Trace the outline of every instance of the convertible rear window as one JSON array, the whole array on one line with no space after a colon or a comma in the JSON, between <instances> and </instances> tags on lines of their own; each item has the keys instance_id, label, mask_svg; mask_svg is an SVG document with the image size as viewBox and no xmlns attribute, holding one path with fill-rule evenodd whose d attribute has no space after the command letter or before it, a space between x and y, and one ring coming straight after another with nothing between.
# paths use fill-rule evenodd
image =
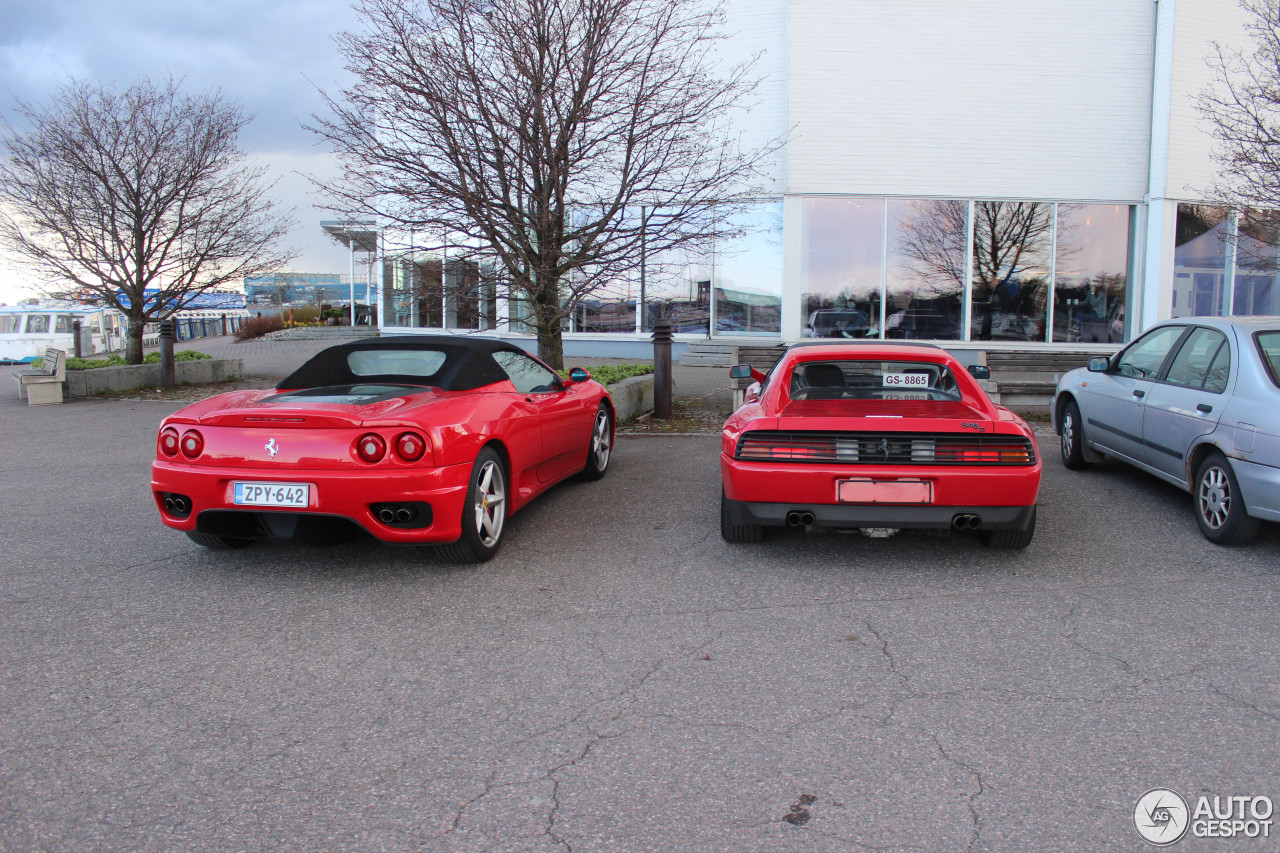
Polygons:
<instances>
[{"instance_id":1,"label":"convertible rear window","mask_svg":"<svg viewBox=\"0 0 1280 853\"><path fill-rule=\"evenodd\" d=\"M834 360L830 361L807 361L796 364L792 373L790 388L791 398L797 400L879 399L884 400L960 400L962 396L951 370L943 364L920 361Z\"/></svg>"},{"instance_id":2,"label":"convertible rear window","mask_svg":"<svg viewBox=\"0 0 1280 853\"><path fill-rule=\"evenodd\" d=\"M429 377L435 375L446 360L446 354L442 351L421 349L407 350L379 349L381 350L354 350L347 355L347 361L352 374L359 377L393 375L415 377Z\"/></svg>"},{"instance_id":3,"label":"convertible rear window","mask_svg":"<svg viewBox=\"0 0 1280 853\"><path fill-rule=\"evenodd\" d=\"M1274 384L1280 387L1280 331L1258 332L1255 337L1263 362L1267 369Z\"/></svg>"}]
</instances>

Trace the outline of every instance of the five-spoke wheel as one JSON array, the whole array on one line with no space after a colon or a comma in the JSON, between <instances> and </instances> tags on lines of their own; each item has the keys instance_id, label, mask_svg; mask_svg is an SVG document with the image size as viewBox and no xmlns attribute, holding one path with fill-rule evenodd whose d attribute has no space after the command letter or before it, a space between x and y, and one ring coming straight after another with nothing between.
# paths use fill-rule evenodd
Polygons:
<instances>
[{"instance_id":1,"label":"five-spoke wheel","mask_svg":"<svg viewBox=\"0 0 1280 853\"><path fill-rule=\"evenodd\" d=\"M492 448L486 447L480 451L472 471L467 501L463 509L461 538L457 542L441 546L440 551L445 558L455 562L484 562L495 556L500 544L507 512L507 477L502 459Z\"/></svg>"},{"instance_id":2,"label":"five-spoke wheel","mask_svg":"<svg viewBox=\"0 0 1280 853\"><path fill-rule=\"evenodd\" d=\"M580 476L586 480L598 480L604 476L609 462L614 439L612 414L607 404L602 402L599 406L593 423L586 464Z\"/></svg>"}]
</instances>

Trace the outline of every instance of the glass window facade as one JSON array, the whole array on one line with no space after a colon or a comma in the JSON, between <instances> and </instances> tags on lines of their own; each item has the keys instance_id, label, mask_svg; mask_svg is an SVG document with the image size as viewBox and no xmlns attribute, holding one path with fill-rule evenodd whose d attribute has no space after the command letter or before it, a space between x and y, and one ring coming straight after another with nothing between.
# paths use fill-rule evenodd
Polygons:
<instances>
[{"instance_id":1,"label":"glass window facade","mask_svg":"<svg viewBox=\"0 0 1280 853\"><path fill-rule=\"evenodd\" d=\"M906 199L888 201L888 226L884 338L957 340L962 337L962 304L968 259L967 245L969 201L949 199Z\"/></svg>"},{"instance_id":2,"label":"glass window facade","mask_svg":"<svg viewBox=\"0 0 1280 853\"><path fill-rule=\"evenodd\" d=\"M1231 230L1230 213L1227 208L1203 205L1178 204L1176 220L1174 281L1170 317L1203 316L1218 316L1226 313L1225 291L1228 239Z\"/></svg>"},{"instance_id":3,"label":"glass window facade","mask_svg":"<svg viewBox=\"0 0 1280 853\"><path fill-rule=\"evenodd\" d=\"M1074 204L1059 203L1057 217L1052 334L1052 341L1120 343L1126 339L1126 313L1128 270L1131 254L1132 207L1127 205Z\"/></svg>"},{"instance_id":4,"label":"glass window facade","mask_svg":"<svg viewBox=\"0 0 1280 853\"><path fill-rule=\"evenodd\" d=\"M807 337L877 337L881 319L880 301L883 278L884 219L885 201L880 199L812 198L803 200L803 235L801 312L802 334Z\"/></svg>"},{"instance_id":5,"label":"glass window facade","mask_svg":"<svg viewBox=\"0 0 1280 853\"><path fill-rule=\"evenodd\" d=\"M970 301L971 340L1044 341L1045 337L1054 227L1054 204L1043 202L976 201L973 210L972 237L972 283Z\"/></svg>"},{"instance_id":6,"label":"glass window facade","mask_svg":"<svg viewBox=\"0 0 1280 853\"><path fill-rule=\"evenodd\" d=\"M1236 315L1280 315L1280 251L1280 211L1265 211L1247 210L1241 212L1238 223L1238 233L1232 306L1232 313Z\"/></svg>"},{"instance_id":7,"label":"glass window facade","mask_svg":"<svg viewBox=\"0 0 1280 853\"><path fill-rule=\"evenodd\" d=\"M783 241L783 204L765 203L756 206L751 212L728 218L725 225L735 236L716 241L712 259L712 272L715 330L717 334L779 334L781 329L782 284L784 276Z\"/></svg>"},{"instance_id":8,"label":"glass window facade","mask_svg":"<svg viewBox=\"0 0 1280 853\"><path fill-rule=\"evenodd\" d=\"M809 197L799 199L798 275L789 298L798 299L799 326L803 337L1118 343L1126 339L1135 209L1128 204L917 198ZM770 200L722 220L722 235L708 246L646 251L643 262L568 305L575 288L566 281L564 331L571 333L648 335L659 316L671 320L676 333L714 337L781 335L784 295L783 202ZM382 315L387 326L535 332L528 296L510 290L496 273L497 265L437 247L431 251L411 248L384 262ZM1198 262L1217 277L1205 280L1207 306L1224 301L1226 256L1213 230L1231 218L1185 220L1179 211L1180 273ZM1232 295L1242 304L1275 307L1275 244L1258 237L1247 269L1243 261ZM1261 217L1249 221L1250 233L1270 234ZM1181 304L1196 306L1196 294L1188 292Z\"/></svg>"}]
</instances>

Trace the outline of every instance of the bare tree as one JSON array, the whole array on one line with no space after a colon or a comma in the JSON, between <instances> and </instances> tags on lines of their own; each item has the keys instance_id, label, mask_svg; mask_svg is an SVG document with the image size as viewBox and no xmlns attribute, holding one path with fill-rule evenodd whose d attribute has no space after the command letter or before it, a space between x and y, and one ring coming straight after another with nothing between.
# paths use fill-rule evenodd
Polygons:
<instances>
[{"instance_id":1,"label":"bare tree","mask_svg":"<svg viewBox=\"0 0 1280 853\"><path fill-rule=\"evenodd\" d=\"M1198 96L1197 105L1218 143L1213 154L1218 170L1218 181L1209 190L1218 202L1238 207L1280 208L1280 7L1272 0L1239 0L1248 17L1245 29L1254 46L1251 53L1215 41L1209 63L1216 80Z\"/></svg>"},{"instance_id":2,"label":"bare tree","mask_svg":"<svg viewBox=\"0 0 1280 853\"><path fill-rule=\"evenodd\" d=\"M178 81L156 84L146 80L126 88L69 81L44 111L20 102L17 109L26 127L19 131L6 121L2 125L8 157L0 166L0 237L12 250L35 264L46 277L45 295L89 294L128 316L127 361L141 362L143 324L183 308L202 292L283 266L293 255L272 248L290 231L292 211L281 213L267 196L273 184L264 181L265 167L248 163L236 144L237 133L250 121L239 107L215 92L192 96L180 95Z\"/></svg>"},{"instance_id":3,"label":"bare tree","mask_svg":"<svg viewBox=\"0 0 1280 853\"><path fill-rule=\"evenodd\" d=\"M587 294L636 270L645 254L704 248L714 239L734 237L731 217L760 195L761 166L777 145L744 151L729 128L729 118L755 91L749 64L715 68L722 13L712 5L665 0L364 0L357 6L366 29L341 36L339 45L357 82L328 103L333 117L316 119L314 130L330 142L345 166L343 181L326 186L347 211L427 233L450 235L450 255L472 250L496 259L512 295L531 304L541 356L555 367L562 366L561 322Z\"/></svg>"}]
</instances>

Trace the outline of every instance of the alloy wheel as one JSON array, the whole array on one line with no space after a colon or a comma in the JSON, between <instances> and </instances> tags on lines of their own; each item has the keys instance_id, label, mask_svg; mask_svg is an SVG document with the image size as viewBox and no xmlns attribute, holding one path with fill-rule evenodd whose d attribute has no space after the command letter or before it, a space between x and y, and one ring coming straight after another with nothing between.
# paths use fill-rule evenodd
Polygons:
<instances>
[{"instance_id":1,"label":"alloy wheel","mask_svg":"<svg viewBox=\"0 0 1280 853\"><path fill-rule=\"evenodd\" d=\"M480 471L477 483L475 509L476 530L481 543L487 548L493 547L499 540L505 519L505 482L500 464L492 460L486 460Z\"/></svg>"},{"instance_id":2,"label":"alloy wheel","mask_svg":"<svg viewBox=\"0 0 1280 853\"><path fill-rule=\"evenodd\" d=\"M603 471L607 467L611 450L610 419L607 411L601 409L597 414L593 430L591 450L597 470Z\"/></svg>"},{"instance_id":3,"label":"alloy wheel","mask_svg":"<svg viewBox=\"0 0 1280 853\"><path fill-rule=\"evenodd\" d=\"M1206 469L1201 478L1198 490L1198 508L1205 523L1212 529L1219 529L1228 521L1232 498L1230 484L1224 470L1216 465Z\"/></svg>"}]
</instances>

